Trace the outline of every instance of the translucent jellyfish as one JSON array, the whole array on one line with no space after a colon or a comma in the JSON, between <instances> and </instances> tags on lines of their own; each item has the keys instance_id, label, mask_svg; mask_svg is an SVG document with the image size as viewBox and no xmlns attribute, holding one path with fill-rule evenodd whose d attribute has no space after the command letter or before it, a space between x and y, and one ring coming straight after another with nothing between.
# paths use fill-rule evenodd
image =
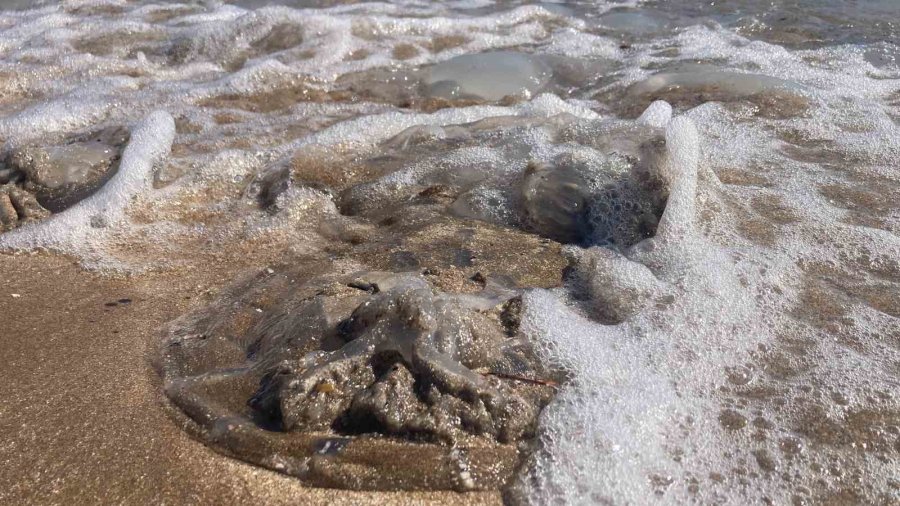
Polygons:
<instances>
[{"instance_id":1,"label":"translucent jellyfish","mask_svg":"<svg viewBox=\"0 0 900 506\"><path fill-rule=\"evenodd\" d=\"M707 66L697 65L659 73L635 84L628 90L633 94L652 94L667 88L673 88L677 87L694 89L713 88L735 96L747 96L771 90L778 89L790 91L799 91L799 87L796 83L773 77L759 74L743 73L722 70Z\"/></svg>"},{"instance_id":2,"label":"translucent jellyfish","mask_svg":"<svg viewBox=\"0 0 900 506\"><path fill-rule=\"evenodd\" d=\"M14 228L20 224L45 218L51 214L61 212L94 193L117 172L121 152L129 138L128 131L122 128L111 128L71 139L65 144L48 146L33 144L18 147L10 151L0 165L0 200L2 227L6 229Z\"/></svg>"},{"instance_id":3,"label":"translucent jellyfish","mask_svg":"<svg viewBox=\"0 0 900 506\"><path fill-rule=\"evenodd\" d=\"M674 252L691 242L694 232L696 188L699 162L699 137L692 121L682 116L669 122L665 132L666 154L655 169L667 196L665 204L654 234L618 251L601 247L581 248L571 247L567 248L573 268L573 283L586 292L594 311L594 316L604 323L621 323L642 309L650 302L670 295L673 290L665 281L658 279L652 267L664 264L677 256Z\"/></svg>"},{"instance_id":4,"label":"translucent jellyfish","mask_svg":"<svg viewBox=\"0 0 900 506\"><path fill-rule=\"evenodd\" d=\"M595 246L587 248L567 247L572 268L571 283L576 289L584 292L596 319L606 324L622 323L654 301L670 299L674 289L665 279L667 271L678 271L684 261L697 237L695 228L697 180L699 161L699 138L695 125L687 117L677 117L669 122L665 131L666 155L655 168L659 182L665 190L666 200L653 234L622 248L613 249Z\"/></svg>"},{"instance_id":5,"label":"translucent jellyfish","mask_svg":"<svg viewBox=\"0 0 900 506\"><path fill-rule=\"evenodd\" d=\"M632 35L652 35L664 32L672 26L672 22L662 14L651 10L642 9L640 10L613 10L602 15L599 19L602 26L607 27L617 31Z\"/></svg>"},{"instance_id":6,"label":"translucent jellyfish","mask_svg":"<svg viewBox=\"0 0 900 506\"><path fill-rule=\"evenodd\" d=\"M506 338L501 328L471 309L471 303L502 304L505 300L492 294L462 298L434 292L425 279L419 275L367 273L349 284L374 293L366 298L338 326L337 331L346 344L334 352L308 354L297 360L282 361L250 402L268 416L280 416L281 425L287 430L317 431L335 427L351 433L374 430L388 434L430 436L452 440L458 432L489 436L503 442L520 440L532 431L538 409L535 404L476 373L472 369L486 367L495 372L504 366L502 354ZM254 353L263 355L281 353L281 349L270 350L261 345Z\"/></svg>"},{"instance_id":7,"label":"translucent jellyfish","mask_svg":"<svg viewBox=\"0 0 900 506\"><path fill-rule=\"evenodd\" d=\"M662 128L671 116L671 107L663 101L652 105L638 121L579 121L564 115L539 120L510 117L499 117L466 125L436 128L411 128L382 144L389 151L367 162L369 173L387 170L383 177L353 186L340 193L340 207L345 214L385 219L411 201L428 194L453 199L448 209L453 215L521 229L563 243L590 245L595 244L624 248L653 235L667 197L662 161L667 156Z\"/></svg>"},{"instance_id":8,"label":"translucent jellyfish","mask_svg":"<svg viewBox=\"0 0 900 506\"><path fill-rule=\"evenodd\" d=\"M804 113L809 105L803 94L803 88L796 83L773 77L759 74L743 73L719 69L708 65L683 65L676 68L658 73L634 84L628 88L624 101L615 107L624 110L625 115L635 115L654 100L664 100L678 107L689 108L711 101L724 102L747 101L757 106L758 114L765 117L778 118L792 117Z\"/></svg>"},{"instance_id":9,"label":"translucent jellyfish","mask_svg":"<svg viewBox=\"0 0 900 506\"><path fill-rule=\"evenodd\" d=\"M10 230L28 222L37 221L47 217L51 214L40 205L32 194L12 184L7 184L0 187L0 232Z\"/></svg>"},{"instance_id":10,"label":"translucent jellyfish","mask_svg":"<svg viewBox=\"0 0 900 506\"><path fill-rule=\"evenodd\" d=\"M428 96L446 99L478 99L490 101L496 101L508 96L534 95L546 87L552 76L552 69L535 56L511 51L496 51L477 54L462 55L440 63L429 69L424 79Z\"/></svg>"}]
</instances>

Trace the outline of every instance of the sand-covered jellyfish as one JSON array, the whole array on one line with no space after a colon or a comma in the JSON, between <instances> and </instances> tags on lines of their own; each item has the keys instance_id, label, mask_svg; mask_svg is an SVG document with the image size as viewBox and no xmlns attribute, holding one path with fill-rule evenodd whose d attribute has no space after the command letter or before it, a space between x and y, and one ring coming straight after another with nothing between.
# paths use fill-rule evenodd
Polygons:
<instances>
[{"instance_id":1,"label":"sand-covered jellyfish","mask_svg":"<svg viewBox=\"0 0 900 506\"><path fill-rule=\"evenodd\" d=\"M263 273L224 295L219 302L170 326L160 363L167 396L198 425L201 435L218 448L246 460L291 474L315 485L365 489L489 489L504 486L518 465L520 446L533 438L538 414L553 394L552 382L515 330L518 290L488 283L476 293L449 293L436 288L429 276L416 272L396 273L364 270L310 277L302 268Z\"/></svg>"},{"instance_id":2,"label":"sand-covered jellyfish","mask_svg":"<svg viewBox=\"0 0 900 506\"><path fill-rule=\"evenodd\" d=\"M691 129L689 120L670 121L671 107L658 102L638 121L588 122L556 117L541 119L506 118L406 132L381 144L382 152L371 160L383 170L380 178L327 193L338 201L327 227L367 223L368 239L343 245L340 259L299 262L251 275L226 290L217 301L168 325L158 365L167 394L199 436L221 451L319 485L361 489L496 489L508 485L523 457L532 452L540 414L565 378L550 364L541 361L534 342L519 332L521 302L530 287L560 287L570 264L578 275L589 275L587 267L604 270L587 278L588 289L611 292L597 299L596 313L617 322L666 289L653 273L621 255L657 236L670 241L691 209L692 175L696 178L696 160L679 131ZM520 157L524 151L508 143L534 142L533 128L545 128L561 151L546 163L510 164L514 185L479 168L470 151L491 138L498 143L485 160L496 163L503 156ZM514 217L502 222L460 213L459 200L474 190L505 185ZM260 179L261 193L288 192L292 185L308 184L285 175ZM407 170L427 156L439 156L450 164L438 169ZM560 240L585 253L562 257ZM563 156L576 144L586 153L583 158ZM596 244L605 244L606 256L591 252ZM464 173L449 176L458 161Z\"/></svg>"}]
</instances>

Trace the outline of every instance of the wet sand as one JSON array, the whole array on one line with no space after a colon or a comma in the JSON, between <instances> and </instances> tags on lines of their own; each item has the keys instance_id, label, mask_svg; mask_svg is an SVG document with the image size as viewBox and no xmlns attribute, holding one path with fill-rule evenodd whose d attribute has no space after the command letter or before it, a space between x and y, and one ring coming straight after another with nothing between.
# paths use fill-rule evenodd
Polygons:
<instances>
[{"instance_id":1,"label":"wet sand","mask_svg":"<svg viewBox=\"0 0 900 506\"><path fill-rule=\"evenodd\" d=\"M0 504L151 503L227 504L247 503L280 504L500 504L499 493L367 493L303 487L297 480L219 455L188 435L178 425L162 395L151 361L157 345L157 328L192 307L207 302L230 277L223 266L203 271L155 273L126 277L108 277L82 269L71 258L43 253L31 255L0 255L0 447Z\"/></svg>"}]
</instances>

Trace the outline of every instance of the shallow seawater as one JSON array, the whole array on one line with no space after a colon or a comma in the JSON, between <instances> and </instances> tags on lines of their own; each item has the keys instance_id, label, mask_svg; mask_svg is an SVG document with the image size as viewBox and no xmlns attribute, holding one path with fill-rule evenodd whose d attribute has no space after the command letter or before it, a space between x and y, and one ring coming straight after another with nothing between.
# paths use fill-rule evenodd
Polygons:
<instances>
[{"instance_id":1,"label":"shallow seawater","mask_svg":"<svg viewBox=\"0 0 900 506\"><path fill-rule=\"evenodd\" d=\"M224 453L322 485L351 488L503 488L508 502L533 504L895 504L900 502L900 168L900 3L891 0L690 2L682 1L536 2L473 0L434 2L72 0L60 2L0 2L0 249L19 251L50 249L73 255L88 268L130 273L226 264L235 274L214 303L184 316L162 331L159 365L169 398L196 423L199 438ZM386 467L384 455L416 455L433 463L433 473Z\"/></svg>"}]
</instances>

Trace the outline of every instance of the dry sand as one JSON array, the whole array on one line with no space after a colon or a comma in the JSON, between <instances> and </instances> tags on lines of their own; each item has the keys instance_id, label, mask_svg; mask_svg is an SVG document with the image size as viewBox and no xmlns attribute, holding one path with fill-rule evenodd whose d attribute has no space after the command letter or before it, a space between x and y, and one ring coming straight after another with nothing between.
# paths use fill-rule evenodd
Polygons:
<instances>
[{"instance_id":1,"label":"dry sand","mask_svg":"<svg viewBox=\"0 0 900 506\"><path fill-rule=\"evenodd\" d=\"M252 502L267 504L499 504L499 493L367 493L303 487L296 479L268 471L217 454L180 429L162 395L151 361L156 350L157 328L192 307L205 302L231 277L223 270L157 273L126 277L111 277L87 271L67 257L45 253L29 255L0 255L0 421L0 504L153 503L227 504ZM107 304L129 298L131 303Z\"/></svg>"}]
</instances>

